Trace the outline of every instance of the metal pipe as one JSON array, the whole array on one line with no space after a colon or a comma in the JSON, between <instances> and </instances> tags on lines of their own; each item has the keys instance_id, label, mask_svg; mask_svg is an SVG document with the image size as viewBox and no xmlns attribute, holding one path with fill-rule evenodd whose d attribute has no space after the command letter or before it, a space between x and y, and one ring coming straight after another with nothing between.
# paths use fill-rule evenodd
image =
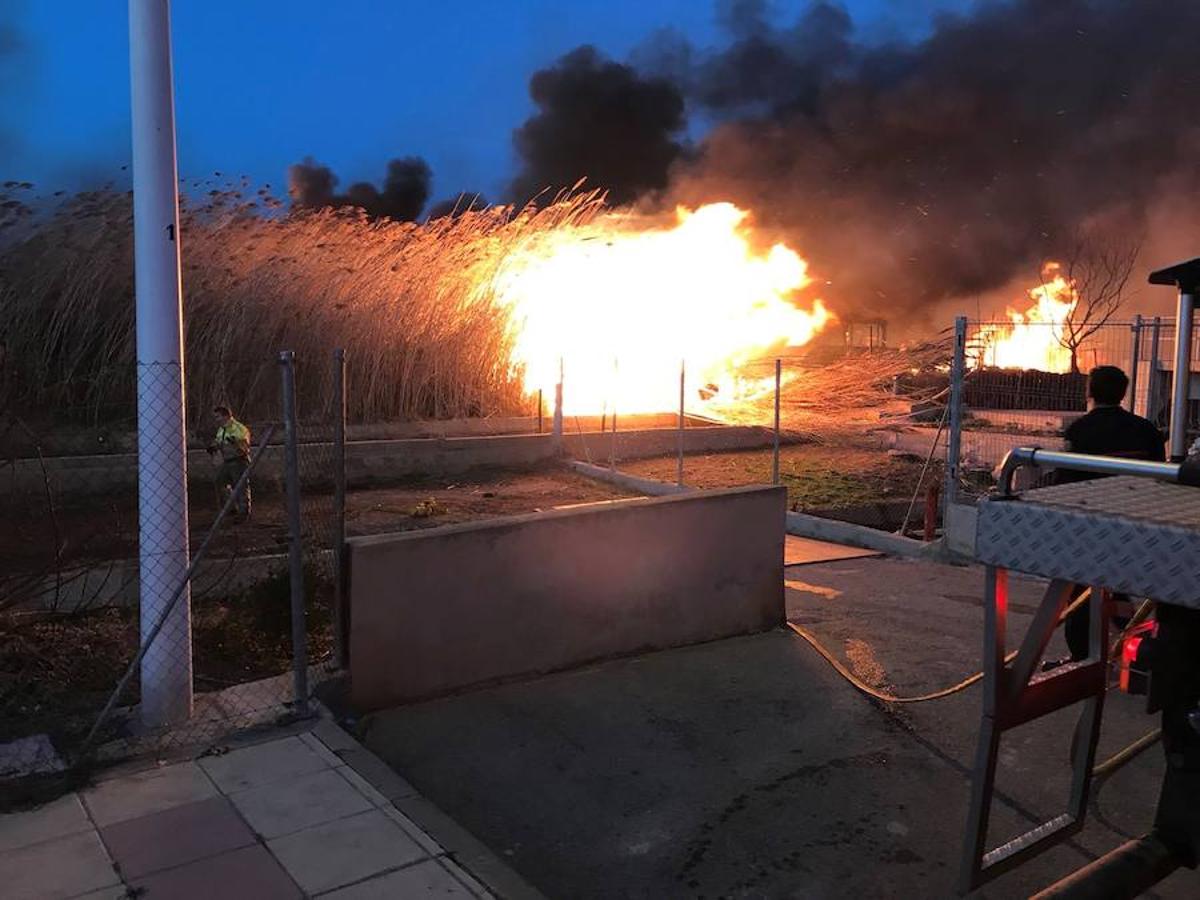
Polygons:
<instances>
[{"instance_id":1,"label":"metal pipe","mask_svg":"<svg viewBox=\"0 0 1200 900\"><path fill-rule=\"evenodd\" d=\"M776 485L780 484L780 404L781 382L781 361L778 357L775 361L775 383L773 452L772 484Z\"/></svg>"},{"instance_id":2,"label":"metal pipe","mask_svg":"<svg viewBox=\"0 0 1200 900\"><path fill-rule=\"evenodd\" d=\"M563 399L564 365L564 358L560 356L559 375L555 388L555 403L552 421L552 443L556 450L561 449L563 440Z\"/></svg>"},{"instance_id":3,"label":"metal pipe","mask_svg":"<svg viewBox=\"0 0 1200 900\"><path fill-rule=\"evenodd\" d=\"M1129 404L1128 408L1130 412L1137 413L1137 393L1142 331L1142 315L1136 314L1131 327L1132 336L1131 359L1131 370L1129 374Z\"/></svg>"},{"instance_id":4,"label":"metal pipe","mask_svg":"<svg viewBox=\"0 0 1200 900\"><path fill-rule=\"evenodd\" d=\"M956 317L950 381L948 434L946 463L944 473L943 503L947 507L957 501L962 430L965 375L966 364L965 360L967 329L967 320L965 316Z\"/></svg>"},{"instance_id":5,"label":"metal pipe","mask_svg":"<svg viewBox=\"0 0 1200 900\"><path fill-rule=\"evenodd\" d=\"M335 657L339 666L344 669L348 664L348 617L345 605L345 557L346 473L345 452L346 413L345 350L340 348L334 351L334 436L335 518L333 542L334 566L334 602L333 617Z\"/></svg>"},{"instance_id":6,"label":"metal pipe","mask_svg":"<svg viewBox=\"0 0 1200 900\"><path fill-rule=\"evenodd\" d=\"M685 417L685 392L686 360L681 360L679 388L678 435L677 458L677 484L682 487L684 483L684 439Z\"/></svg>"},{"instance_id":7,"label":"metal pipe","mask_svg":"<svg viewBox=\"0 0 1200 900\"><path fill-rule=\"evenodd\" d=\"M1141 838L1129 841L1034 896L1032 900L1115 900L1138 897L1168 876L1183 864L1177 855L1152 832Z\"/></svg>"},{"instance_id":8,"label":"metal pipe","mask_svg":"<svg viewBox=\"0 0 1200 900\"><path fill-rule=\"evenodd\" d=\"M1159 362L1160 342L1162 321L1161 316L1155 316L1152 323L1151 336L1150 358L1148 362L1148 371L1147 400L1145 414L1147 418L1157 423L1158 410Z\"/></svg>"},{"instance_id":9,"label":"metal pipe","mask_svg":"<svg viewBox=\"0 0 1200 900\"><path fill-rule=\"evenodd\" d=\"M618 361L614 357L614 386L612 406L612 427L610 438L609 468L615 471L617 430L618 423L617 397L619 394L619 376Z\"/></svg>"},{"instance_id":10,"label":"metal pipe","mask_svg":"<svg viewBox=\"0 0 1200 900\"><path fill-rule=\"evenodd\" d=\"M1179 294L1175 336L1174 368L1172 382L1172 401L1169 432L1169 454L1172 461L1181 461L1187 454L1186 441L1189 383L1195 295L1189 291L1181 290Z\"/></svg>"},{"instance_id":11,"label":"metal pipe","mask_svg":"<svg viewBox=\"0 0 1200 900\"><path fill-rule=\"evenodd\" d=\"M1045 450L1037 447L1023 447L1010 450L1003 461L998 486L999 495L1006 497L1012 497L1012 479L1017 469L1025 465L1059 468L1105 475L1128 475L1168 481L1178 481L1181 468L1180 464L1148 461L1097 455L1079 454L1062 451Z\"/></svg>"},{"instance_id":12,"label":"metal pipe","mask_svg":"<svg viewBox=\"0 0 1200 900\"><path fill-rule=\"evenodd\" d=\"M285 436L286 508L289 537L289 565L293 654L293 679L295 711L300 715L306 714L308 694L307 677L307 635L305 611L305 595L300 507L300 495L294 361L294 351L281 351L279 355L282 378Z\"/></svg>"},{"instance_id":13,"label":"metal pipe","mask_svg":"<svg viewBox=\"0 0 1200 900\"><path fill-rule=\"evenodd\" d=\"M129 0L137 364L140 636L145 641L164 610L173 609L170 620L143 658L141 670L141 716L146 725L159 726L188 719L192 711L192 655L190 593L185 576L189 568L189 543L181 283L175 127L169 0ZM182 580L186 584L180 603L170 600Z\"/></svg>"}]
</instances>

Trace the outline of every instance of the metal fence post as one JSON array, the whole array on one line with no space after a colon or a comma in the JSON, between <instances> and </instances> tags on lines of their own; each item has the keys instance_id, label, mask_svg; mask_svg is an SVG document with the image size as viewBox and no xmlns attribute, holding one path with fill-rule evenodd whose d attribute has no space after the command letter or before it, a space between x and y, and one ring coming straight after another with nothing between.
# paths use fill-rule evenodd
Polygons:
<instances>
[{"instance_id":1,"label":"metal fence post","mask_svg":"<svg viewBox=\"0 0 1200 900\"><path fill-rule=\"evenodd\" d=\"M1159 358L1162 321L1161 316L1155 316L1152 322L1151 335L1150 358L1148 362L1148 371L1147 400L1145 413L1147 418L1157 422L1159 407L1158 395L1159 391Z\"/></svg>"},{"instance_id":2,"label":"metal fence post","mask_svg":"<svg viewBox=\"0 0 1200 900\"><path fill-rule=\"evenodd\" d=\"M1138 376L1140 361L1140 354L1142 330L1142 318L1141 314L1136 314L1131 325L1132 337L1131 358L1129 378L1129 411L1137 413L1137 400Z\"/></svg>"},{"instance_id":3,"label":"metal fence post","mask_svg":"<svg viewBox=\"0 0 1200 900\"><path fill-rule=\"evenodd\" d=\"M298 451L298 424L296 412L295 379L295 355L293 351L281 351L278 358L281 366L285 436L286 508L289 536L289 564L293 658L293 677L295 712L300 715L307 714L307 633L305 611L305 593L302 548Z\"/></svg>"},{"instance_id":4,"label":"metal fence post","mask_svg":"<svg viewBox=\"0 0 1200 900\"><path fill-rule=\"evenodd\" d=\"M345 349L339 348L334 351L333 375L334 379L334 476L335 482L333 548L334 570L334 599L333 618L335 658L340 669L348 665L348 612L346 608L345 585L346 572L344 555L345 543L346 483L346 418Z\"/></svg>"},{"instance_id":5,"label":"metal fence post","mask_svg":"<svg viewBox=\"0 0 1200 900\"><path fill-rule=\"evenodd\" d=\"M540 435L543 430L543 411L544 407L543 396L543 391L540 387L537 394L538 398L537 402L536 425L536 433Z\"/></svg>"},{"instance_id":6,"label":"metal fence post","mask_svg":"<svg viewBox=\"0 0 1200 900\"><path fill-rule=\"evenodd\" d=\"M615 471L617 431L618 423L618 412L617 403L619 392L619 378L618 361L614 357L614 387L612 405L612 428L610 436L610 455L609 453L610 470Z\"/></svg>"},{"instance_id":7,"label":"metal fence post","mask_svg":"<svg viewBox=\"0 0 1200 900\"><path fill-rule=\"evenodd\" d=\"M681 359L679 386L679 396L677 460L677 484L682 487L684 483L684 439L685 417L685 395L686 361Z\"/></svg>"},{"instance_id":8,"label":"metal fence post","mask_svg":"<svg viewBox=\"0 0 1200 900\"><path fill-rule=\"evenodd\" d=\"M967 328L967 320L965 316L958 316L955 321L953 352L950 376L949 411L949 431L947 443L947 456L945 468L945 488L943 492L944 510L957 501L958 495L959 469L966 364L965 359Z\"/></svg>"},{"instance_id":9,"label":"metal fence post","mask_svg":"<svg viewBox=\"0 0 1200 900\"><path fill-rule=\"evenodd\" d=\"M778 357L775 361L774 425L772 480L773 485L780 485L780 404L781 382L781 361Z\"/></svg>"},{"instance_id":10,"label":"metal fence post","mask_svg":"<svg viewBox=\"0 0 1200 900\"><path fill-rule=\"evenodd\" d=\"M564 359L560 356L559 374L555 389L555 404L553 412L552 429L552 443L556 451L561 450L563 439L563 395L564 373Z\"/></svg>"}]
</instances>

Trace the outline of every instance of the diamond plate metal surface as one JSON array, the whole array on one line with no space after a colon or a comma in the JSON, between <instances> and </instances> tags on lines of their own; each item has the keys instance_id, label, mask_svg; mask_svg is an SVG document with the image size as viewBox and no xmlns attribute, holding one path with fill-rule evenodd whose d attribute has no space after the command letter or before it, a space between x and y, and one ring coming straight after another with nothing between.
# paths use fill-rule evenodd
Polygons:
<instances>
[{"instance_id":1,"label":"diamond plate metal surface","mask_svg":"<svg viewBox=\"0 0 1200 900\"><path fill-rule=\"evenodd\" d=\"M1200 608L1200 489L1123 476L1027 491L1018 498L1006 500L989 499L980 503L977 531L977 555L981 562L1023 572L1095 585L1178 605Z\"/></svg>"}]
</instances>

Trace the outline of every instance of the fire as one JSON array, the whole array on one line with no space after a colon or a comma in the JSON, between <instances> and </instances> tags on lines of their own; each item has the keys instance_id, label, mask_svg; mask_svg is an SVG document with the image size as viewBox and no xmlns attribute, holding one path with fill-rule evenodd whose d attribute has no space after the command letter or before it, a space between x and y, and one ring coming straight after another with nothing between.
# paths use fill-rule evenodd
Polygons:
<instances>
[{"instance_id":1,"label":"fire","mask_svg":"<svg viewBox=\"0 0 1200 900\"><path fill-rule=\"evenodd\" d=\"M564 372L564 409L569 413L670 411L678 406L680 362L685 364L688 408L696 409L702 391L715 385L724 402L754 388L736 374L740 365L773 350L804 345L833 318L819 298L803 309L792 301L810 282L805 261L789 247L777 243L762 254L753 250L747 212L729 203L715 203L692 210L680 207L669 225L632 214L609 213L587 223L539 234L505 261L493 285L500 302L510 309L515 333L514 365L522 367L527 391L553 398L561 359Z\"/></svg>"},{"instance_id":2,"label":"fire","mask_svg":"<svg viewBox=\"0 0 1200 900\"><path fill-rule=\"evenodd\" d=\"M1012 324L982 326L974 338L974 354L976 367L984 367L1034 369L1051 372L1069 372L1071 368L1071 352L1064 344L1063 336L1080 299L1074 283L1062 276L1060 264L1051 262L1044 267L1042 283L1027 292L1034 304L1023 312L1009 308L1006 313Z\"/></svg>"}]
</instances>

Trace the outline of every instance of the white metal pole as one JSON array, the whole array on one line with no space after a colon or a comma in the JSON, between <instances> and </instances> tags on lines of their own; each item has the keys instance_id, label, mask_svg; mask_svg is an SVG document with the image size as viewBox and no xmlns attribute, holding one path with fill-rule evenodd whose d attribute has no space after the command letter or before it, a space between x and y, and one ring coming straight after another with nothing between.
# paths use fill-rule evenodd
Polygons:
<instances>
[{"instance_id":1,"label":"white metal pole","mask_svg":"<svg viewBox=\"0 0 1200 900\"><path fill-rule=\"evenodd\" d=\"M1187 428L1191 351L1196 290L1189 285L1180 289L1176 321L1174 363L1172 383L1172 401L1169 428L1169 459L1174 462L1182 461L1187 456Z\"/></svg>"},{"instance_id":2,"label":"white metal pole","mask_svg":"<svg viewBox=\"0 0 1200 900\"><path fill-rule=\"evenodd\" d=\"M187 573L189 556L177 179L169 0L129 0L136 304L139 495L140 613L141 636L145 639ZM141 715L147 725L164 725L189 718L192 708L192 678L190 592L187 588L143 658L141 669Z\"/></svg>"},{"instance_id":3,"label":"white metal pole","mask_svg":"<svg viewBox=\"0 0 1200 900\"><path fill-rule=\"evenodd\" d=\"M1137 393L1139 381L1140 353L1142 334L1142 315L1136 314L1131 326L1131 346L1128 396L1129 402L1129 411L1137 413Z\"/></svg>"},{"instance_id":4,"label":"white metal pole","mask_svg":"<svg viewBox=\"0 0 1200 900\"><path fill-rule=\"evenodd\" d=\"M679 407L677 429L678 440L677 453L677 484L682 487L684 483L684 444L686 360L681 360L679 383Z\"/></svg>"},{"instance_id":5,"label":"white metal pole","mask_svg":"<svg viewBox=\"0 0 1200 900\"><path fill-rule=\"evenodd\" d=\"M555 402L552 421L552 443L556 449L561 449L563 438L563 398L564 364L563 359L560 355L559 375L555 387Z\"/></svg>"},{"instance_id":6,"label":"white metal pole","mask_svg":"<svg viewBox=\"0 0 1200 900\"><path fill-rule=\"evenodd\" d=\"M775 383L774 406L773 441L772 485L780 484L780 405L781 383L781 359L775 358Z\"/></svg>"}]
</instances>

